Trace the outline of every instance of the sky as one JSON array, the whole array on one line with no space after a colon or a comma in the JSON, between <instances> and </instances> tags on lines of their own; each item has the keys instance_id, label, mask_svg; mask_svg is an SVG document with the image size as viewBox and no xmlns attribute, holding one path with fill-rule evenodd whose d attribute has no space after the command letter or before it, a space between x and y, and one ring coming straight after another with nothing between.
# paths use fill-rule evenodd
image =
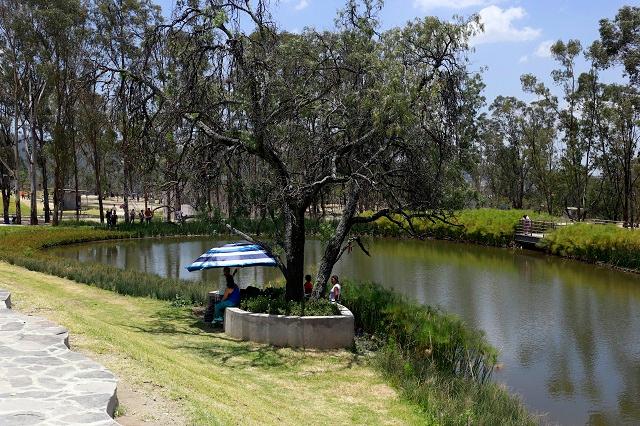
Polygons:
<instances>
[{"instance_id":1,"label":"sky","mask_svg":"<svg viewBox=\"0 0 640 426\"><path fill-rule=\"evenodd\" d=\"M485 26L485 33L473 40L474 51L470 57L472 70L481 71L486 87L484 94L489 104L497 95L514 96L528 98L521 90L520 75L531 72L549 85L554 86L549 76L556 65L549 52L550 44L557 40L579 39L585 48L598 38L599 20L603 18L613 19L620 8L633 1L603 0L386 0L380 18L383 29L401 26L407 21L428 16L436 16L447 21L455 15L468 16L477 12ZM280 28L297 33L307 26L322 29L331 29L338 9L344 6L344 0L273 0L274 16ZM169 16L176 0L155 0L163 9L163 14ZM620 70L603 73L603 79L610 81L622 81ZM587 65L583 61L577 71L587 71Z\"/></svg>"}]
</instances>

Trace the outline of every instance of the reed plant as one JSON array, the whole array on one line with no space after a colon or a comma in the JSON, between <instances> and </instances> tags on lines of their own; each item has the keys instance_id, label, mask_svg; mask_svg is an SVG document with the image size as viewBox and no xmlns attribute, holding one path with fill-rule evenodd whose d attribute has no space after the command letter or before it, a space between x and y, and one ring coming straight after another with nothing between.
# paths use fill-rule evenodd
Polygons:
<instances>
[{"instance_id":1,"label":"reed plant","mask_svg":"<svg viewBox=\"0 0 640 426\"><path fill-rule=\"evenodd\" d=\"M138 271L124 270L114 267L97 263L84 263L70 259L66 259L47 253L44 249L63 245L95 241L130 238L136 236L136 233L85 227L22 227L0 234L0 260L33 270L110 290L125 295L149 297L166 300L184 299L196 303L204 303L209 287L204 283L164 278Z\"/></svg>"},{"instance_id":2,"label":"reed plant","mask_svg":"<svg viewBox=\"0 0 640 426\"><path fill-rule=\"evenodd\" d=\"M640 232L636 229L627 229L618 227L614 225L604 225L580 223L569 226L560 227L545 236L545 238L538 245L551 254L594 263L603 263L617 267L640 270Z\"/></svg>"},{"instance_id":3,"label":"reed plant","mask_svg":"<svg viewBox=\"0 0 640 426\"><path fill-rule=\"evenodd\" d=\"M383 373L387 379L424 410L426 424L535 424L534 420L519 399L510 395L501 387L489 380L497 360L497 352L486 340L484 334L465 325L458 317L445 313L438 309L410 302L394 292L373 283L344 282L342 302L352 310L359 331L378 343L379 347L374 356L374 363Z\"/></svg>"}]
</instances>

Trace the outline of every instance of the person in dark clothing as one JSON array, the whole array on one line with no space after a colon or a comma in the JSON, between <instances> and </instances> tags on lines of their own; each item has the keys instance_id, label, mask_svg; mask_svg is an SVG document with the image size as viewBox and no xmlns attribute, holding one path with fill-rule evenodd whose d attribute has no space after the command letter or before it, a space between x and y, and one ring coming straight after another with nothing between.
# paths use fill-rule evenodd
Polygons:
<instances>
[{"instance_id":1,"label":"person in dark clothing","mask_svg":"<svg viewBox=\"0 0 640 426\"><path fill-rule=\"evenodd\" d=\"M240 303L240 290L234 280L234 276L237 272L237 268L232 275L230 268L226 267L222 270L226 279L226 288L222 300L215 305L213 323L222 323L224 319L223 316L224 310L228 307L237 307Z\"/></svg>"}]
</instances>

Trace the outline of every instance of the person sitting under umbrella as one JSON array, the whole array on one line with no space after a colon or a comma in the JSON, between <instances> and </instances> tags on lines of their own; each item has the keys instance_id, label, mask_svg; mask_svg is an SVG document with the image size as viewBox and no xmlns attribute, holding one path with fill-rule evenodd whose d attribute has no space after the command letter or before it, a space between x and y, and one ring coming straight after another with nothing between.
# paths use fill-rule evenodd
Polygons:
<instances>
[{"instance_id":1,"label":"person sitting under umbrella","mask_svg":"<svg viewBox=\"0 0 640 426\"><path fill-rule=\"evenodd\" d=\"M214 313L213 324L222 323L224 319L223 315L224 311L227 307L237 307L240 303L240 290L234 280L234 276L237 272L237 268L232 275L229 267L223 267L223 273L226 279L226 288L223 296L220 302L216 303L214 309Z\"/></svg>"}]
</instances>

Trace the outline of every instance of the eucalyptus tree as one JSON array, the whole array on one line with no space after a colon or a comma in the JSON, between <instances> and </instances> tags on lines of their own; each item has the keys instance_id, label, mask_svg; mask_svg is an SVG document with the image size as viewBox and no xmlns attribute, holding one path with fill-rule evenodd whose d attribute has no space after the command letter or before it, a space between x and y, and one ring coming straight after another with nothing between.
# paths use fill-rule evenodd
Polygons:
<instances>
[{"instance_id":1,"label":"eucalyptus tree","mask_svg":"<svg viewBox=\"0 0 640 426\"><path fill-rule=\"evenodd\" d=\"M604 19L600 21L600 39L594 42L588 51L600 69L618 65L622 66L626 75L629 79L627 84L601 85L604 101L600 112L603 116L600 123L604 133L602 139L601 149L604 178L608 180L609 187L614 193L612 198L620 200L623 221L634 223L634 195L636 191L638 160L638 144L640 120L640 92L640 21L640 7L625 6L620 9L613 20Z\"/></svg>"},{"instance_id":2,"label":"eucalyptus tree","mask_svg":"<svg viewBox=\"0 0 640 426\"><path fill-rule=\"evenodd\" d=\"M97 41L101 55L97 61L104 71L102 90L111 94L110 107L113 121L118 131L118 144L120 151L124 204L125 211L129 212L129 199L133 178L132 173L137 144L143 133L141 127L134 125L131 119L132 111L138 108L137 104L146 95L140 92L140 83L130 78L130 74L140 74L144 72L146 55L145 44L150 36L150 30L161 21L160 8L149 0L96 0L93 16ZM125 214L125 220L129 223L129 216ZM127 70L119 73L115 70Z\"/></svg>"},{"instance_id":3,"label":"eucalyptus tree","mask_svg":"<svg viewBox=\"0 0 640 426\"><path fill-rule=\"evenodd\" d=\"M598 58L603 66L618 65L622 65L627 76L629 76L631 84L638 86L640 85L640 7L636 6L624 6L618 12L614 20L604 19L600 20L600 40L596 42L594 50L599 52Z\"/></svg>"},{"instance_id":4,"label":"eucalyptus tree","mask_svg":"<svg viewBox=\"0 0 640 426\"><path fill-rule=\"evenodd\" d=\"M539 99L529 103L524 112L524 122L523 139L528 151L528 161L531 168L531 179L535 188L534 195L540 198L548 214L554 214L554 209L557 196L557 164L558 160L556 142L557 131L556 126L555 106L547 99Z\"/></svg>"},{"instance_id":5,"label":"eucalyptus tree","mask_svg":"<svg viewBox=\"0 0 640 426\"><path fill-rule=\"evenodd\" d=\"M12 173L14 185L15 209L16 223L21 224L20 169L21 162L20 151L20 125L23 120L22 107L24 89L21 84L23 75L25 71L24 63L23 38L24 34L21 30L25 19L25 12L26 6L21 2L13 0L3 0L0 4L0 35L2 39L2 50L4 71L8 81L12 81L11 85L13 113L11 120L13 127L13 150L14 156Z\"/></svg>"},{"instance_id":6,"label":"eucalyptus tree","mask_svg":"<svg viewBox=\"0 0 640 426\"><path fill-rule=\"evenodd\" d=\"M524 199L531 186L530 172L531 166L528 149L525 143L525 116L526 104L522 101L513 97L498 96L489 107L491 114L485 136L491 163L494 169L491 174L494 188L502 187L498 192L508 198L513 208L523 209Z\"/></svg>"}]
</instances>

